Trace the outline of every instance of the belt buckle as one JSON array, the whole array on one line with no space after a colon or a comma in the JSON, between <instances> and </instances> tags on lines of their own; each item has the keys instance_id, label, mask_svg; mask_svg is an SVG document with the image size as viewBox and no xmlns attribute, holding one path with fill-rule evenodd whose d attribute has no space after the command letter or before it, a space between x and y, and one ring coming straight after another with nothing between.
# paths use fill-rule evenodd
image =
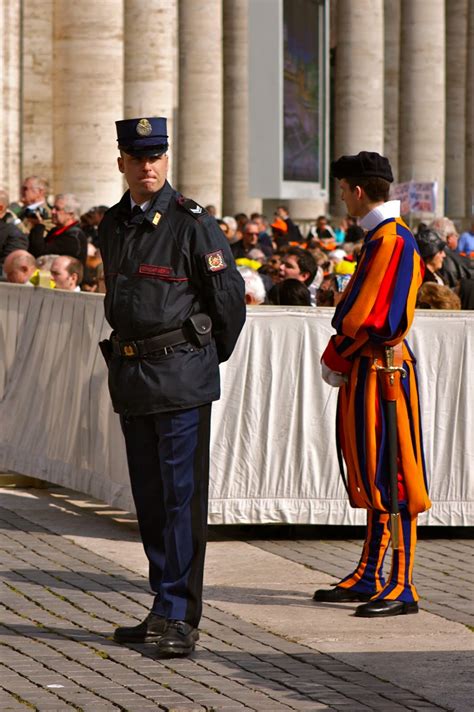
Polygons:
<instances>
[{"instance_id":1,"label":"belt buckle","mask_svg":"<svg viewBox=\"0 0 474 712\"><path fill-rule=\"evenodd\" d=\"M134 341L132 341L121 344L120 345L121 354L127 358L131 358L139 356L139 353L137 345Z\"/></svg>"}]
</instances>

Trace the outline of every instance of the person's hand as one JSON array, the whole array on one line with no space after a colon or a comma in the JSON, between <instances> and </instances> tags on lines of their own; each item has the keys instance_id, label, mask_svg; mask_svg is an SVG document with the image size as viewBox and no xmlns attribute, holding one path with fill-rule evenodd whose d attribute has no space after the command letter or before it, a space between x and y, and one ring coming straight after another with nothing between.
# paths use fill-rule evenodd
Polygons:
<instances>
[{"instance_id":1,"label":"person's hand","mask_svg":"<svg viewBox=\"0 0 474 712\"><path fill-rule=\"evenodd\" d=\"M346 383L348 379L347 376L339 372L334 371L331 369L322 361L321 364L321 374L324 381L329 385L333 387L340 387Z\"/></svg>"}]
</instances>

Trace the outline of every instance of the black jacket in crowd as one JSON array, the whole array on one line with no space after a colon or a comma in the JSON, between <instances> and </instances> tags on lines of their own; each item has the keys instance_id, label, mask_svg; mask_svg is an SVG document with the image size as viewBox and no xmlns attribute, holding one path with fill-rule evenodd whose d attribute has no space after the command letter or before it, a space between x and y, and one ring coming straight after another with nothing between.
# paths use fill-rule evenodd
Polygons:
<instances>
[{"instance_id":1,"label":"black jacket in crowd","mask_svg":"<svg viewBox=\"0 0 474 712\"><path fill-rule=\"evenodd\" d=\"M123 341L150 338L182 327L190 316L200 313L210 315L213 325L211 343L203 347L185 342L166 355L162 353L130 358L114 353L109 362L109 386L115 411L122 414L141 415L191 408L216 400L220 397L219 362L229 359L245 320L245 296L244 283L237 269L228 243L214 218L193 201L182 197L167 183L154 197L143 214L133 217L131 213L130 192L126 192L121 200L106 213L99 227L99 238L106 282L105 311L107 320L118 337Z\"/></svg>"},{"instance_id":2,"label":"black jacket in crowd","mask_svg":"<svg viewBox=\"0 0 474 712\"><path fill-rule=\"evenodd\" d=\"M18 249L27 250L28 248L28 238L13 224L0 220L0 267L2 266L4 261L8 254Z\"/></svg>"},{"instance_id":3,"label":"black jacket in crowd","mask_svg":"<svg viewBox=\"0 0 474 712\"><path fill-rule=\"evenodd\" d=\"M470 267L470 260L460 255L454 250L451 249L446 246L444 249L446 256L442 267L439 272L446 284L452 288L456 287L461 279L465 279L474 278L474 275Z\"/></svg>"},{"instance_id":4,"label":"black jacket in crowd","mask_svg":"<svg viewBox=\"0 0 474 712\"><path fill-rule=\"evenodd\" d=\"M85 265L87 257L87 238L78 223L74 223L66 228L54 227L44 237L45 227L43 224L35 225L29 233L29 251L36 257L47 254L62 255L67 255L79 259Z\"/></svg>"}]
</instances>

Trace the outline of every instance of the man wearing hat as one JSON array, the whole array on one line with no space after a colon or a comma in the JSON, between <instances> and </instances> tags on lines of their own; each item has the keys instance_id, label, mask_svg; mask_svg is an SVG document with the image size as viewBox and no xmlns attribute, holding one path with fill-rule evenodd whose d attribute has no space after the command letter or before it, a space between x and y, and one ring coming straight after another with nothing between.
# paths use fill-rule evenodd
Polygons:
<instances>
[{"instance_id":1,"label":"man wearing hat","mask_svg":"<svg viewBox=\"0 0 474 712\"><path fill-rule=\"evenodd\" d=\"M120 414L134 499L142 541L149 563L149 578L154 597L149 615L138 625L115 629L114 640L126 643L157 642L160 654L167 656L187 655L194 650L202 608L202 586L206 540L209 464L209 439L211 402L219 398L219 362L229 359L245 320L244 283L237 270L228 243L214 218L200 205L176 192L166 180L168 167L166 118L150 117L116 122L119 151L118 166L130 187L119 202L107 211L98 229L106 281L105 314L113 331L110 339L100 343L109 368L109 386L114 410Z\"/></svg>"},{"instance_id":2,"label":"man wearing hat","mask_svg":"<svg viewBox=\"0 0 474 712\"><path fill-rule=\"evenodd\" d=\"M331 337L321 361L323 379L330 385L339 388L337 419L337 443L347 468L346 486L352 506L368 509L367 532L360 560L356 568L331 590L317 590L313 597L315 601L332 602L363 601L356 609L356 616L379 617L416 613L418 597L412 578L416 537L417 514L429 508L420 426L418 395L414 356L404 340L413 320L417 291L423 280L424 266L414 237L400 216L400 201L388 201L390 183L393 179L389 161L380 154L362 151L357 155L343 156L332 164L332 175L340 181L341 198L345 202L349 215L360 219L360 225L367 231L357 267L338 305L332 323L337 333ZM386 581L383 575L383 562L390 540L393 548L392 569Z\"/></svg>"}]
</instances>

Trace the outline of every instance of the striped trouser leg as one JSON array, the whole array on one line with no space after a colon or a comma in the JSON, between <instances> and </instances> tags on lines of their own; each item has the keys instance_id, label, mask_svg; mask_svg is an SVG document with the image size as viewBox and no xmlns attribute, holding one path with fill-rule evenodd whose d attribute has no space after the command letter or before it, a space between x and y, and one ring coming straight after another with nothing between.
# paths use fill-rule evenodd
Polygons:
<instances>
[{"instance_id":1,"label":"striped trouser leg","mask_svg":"<svg viewBox=\"0 0 474 712\"><path fill-rule=\"evenodd\" d=\"M383 564L390 538L390 533L388 525L389 517L387 513L374 510L367 510L367 530L360 560L355 570L339 582L336 586L364 593L376 593L384 587Z\"/></svg>"},{"instance_id":2,"label":"striped trouser leg","mask_svg":"<svg viewBox=\"0 0 474 712\"><path fill-rule=\"evenodd\" d=\"M410 515L405 506L400 506L399 544L399 548L393 551L392 558L392 565L390 575L384 587L374 598L376 599L397 600L409 603L418 601L419 597L412 579L414 560L414 556L417 538L417 517Z\"/></svg>"}]
</instances>

